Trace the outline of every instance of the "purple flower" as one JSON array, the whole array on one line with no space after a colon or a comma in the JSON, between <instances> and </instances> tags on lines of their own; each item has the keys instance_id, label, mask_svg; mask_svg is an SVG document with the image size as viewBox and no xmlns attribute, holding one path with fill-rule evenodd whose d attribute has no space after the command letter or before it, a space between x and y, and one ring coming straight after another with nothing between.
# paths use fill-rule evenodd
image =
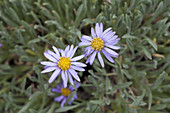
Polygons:
<instances>
[{"instance_id":1,"label":"purple flower","mask_svg":"<svg viewBox=\"0 0 170 113\"><path fill-rule=\"evenodd\" d=\"M0 47L2 47L2 44L0 42Z\"/></svg>"},{"instance_id":2,"label":"purple flower","mask_svg":"<svg viewBox=\"0 0 170 113\"><path fill-rule=\"evenodd\" d=\"M71 93L75 90L71 85L67 88L64 87L64 84L59 84L61 85L57 85L56 88L52 88L52 92L61 93L62 95L53 99L56 100L54 101L61 102L61 107L63 107L69 97ZM77 99L77 95L76 92L72 99L67 103L70 105L71 105L74 100ZM81 84L79 83L75 83L76 88L79 88Z\"/></svg>"},{"instance_id":3,"label":"purple flower","mask_svg":"<svg viewBox=\"0 0 170 113\"><path fill-rule=\"evenodd\" d=\"M107 59L111 62L114 63L114 59L113 61L112 57L117 57L118 55L119 54L114 51L111 49L115 49L116 50L121 48L119 46L115 46L115 44L117 44L120 39L121 38L116 38L119 36L114 34L117 32L113 32L111 29L113 28L110 28L106 29L103 33L103 25L104 24L100 23L100 27L98 23L96 23L95 30L92 28L91 29L92 38L89 36L85 36L87 35L82 36L81 41L83 41L79 43L79 46L89 46L85 48L84 53L85 51L85 56L89 56L89 57L86 62L86 63L90 63L90 65L92 65L94 60L96 56L97 53L98 57L100 63L102 67L104 67L104 63L101 55L101 51Z\"/></svg>"},{"instance_id":4,"label":"purple flower","mask_svg":"<svg viewBox=\"0 0 170 113\"><path fill-rule=\"evenodd\" d=\"M46 50L44 53L45 57L53 62L45 61L41 62L42 65L45 65L45 70L44 70L40 73L45 73L49 72L54 71L49 80L49 83L52 83L61 73L63 79L64 87L68 87L67 86L68 79L73 86L74 84L72 77L73 76L76 80L80 82L80 79L76 71L74 70L81 71L86 71L81 67L85 67L87 66L83 63L77 62L77 60L83 59L84 55L82 55L72 58L74 55L78 47L77 45L74 49L74 47L73 45L65 47L65 50L57 49L54 45L52 48L54 49L55 53L49 50ZM61 52L61 56L60 54Z\"/></svg>"}]
</instances>

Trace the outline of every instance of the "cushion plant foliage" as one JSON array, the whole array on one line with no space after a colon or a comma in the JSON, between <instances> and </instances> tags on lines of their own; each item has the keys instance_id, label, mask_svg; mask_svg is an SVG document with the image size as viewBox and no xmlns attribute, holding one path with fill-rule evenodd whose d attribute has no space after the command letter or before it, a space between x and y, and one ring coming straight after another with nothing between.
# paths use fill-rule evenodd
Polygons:
<instances>
[{"instance_id":1,"label":"cushion plant foliage","mask_svg":"<svg viewBox=\"0 0 170 113\"><path fill-rule=\"evenodd\" d=\"M168 30L170 25L170 0L0 0L0 113L53 113L57 112L74 113L166 113L170 112L170 77L168 76L170 73L170 34ZM57 49L61 54L62 60L55 57ZM104 30L111 30L112 39L104 34L108 34ZM57 71L52 72L48 69L52 69ZM112 48L112 50L104 47L106 46ZM44 73L44 68L49 73ZM50 58L54 62L49 62ZM74 62L79 59L78 63ZM113 38L118 39L113 41ZM46 65L45 68L42 64ZM91 50L90 45L92 46Z\"/></svg>"}]
</instances>

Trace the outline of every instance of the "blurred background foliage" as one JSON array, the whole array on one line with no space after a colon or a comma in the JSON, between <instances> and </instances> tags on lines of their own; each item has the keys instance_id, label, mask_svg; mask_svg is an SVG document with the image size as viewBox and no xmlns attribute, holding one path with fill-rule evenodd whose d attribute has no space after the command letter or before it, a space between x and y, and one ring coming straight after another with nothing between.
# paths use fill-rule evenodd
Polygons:
<instances>
[{"instance_id":1,"label":"blurred background foliage","mask_svg":"<svg viewBox=\"0 0 170 113\"><path fill-rule=\"evenodd\" d=\"M0 49L0 113L52 113L56 112L83 113L165 113L170 113L170 76L168 76L170 73L170 34L168 30L170 25L170 0L0 0L0 42L2 46ZM74 102L72 106L67 106L66 103L64 108L60 108L60 104L52 100L59 94L52 93L50 89L60 82L60 77L53 83L49 85L48 80L51 74L40 74L43 68L40 64L40 61L46 60L42 53L47 49L51 50L51 46L54 45L58 48L64 49L68 45L72 44L76 46L80 41L81 35L90 35L90 28L94 26L98 22L102 22L105 29L111 26L121 39L119 43L121 47L119 58L115 59L115 64L112 64L105 59L105 68L101 68L99 62L96 60L92 66L88 65L85 72L79 73L82 85L77 91L79 99ZM83 54L84 47L80 47L75 55ZM86 58L81 61L85 62Z\"/></svg>"}]
</instances>

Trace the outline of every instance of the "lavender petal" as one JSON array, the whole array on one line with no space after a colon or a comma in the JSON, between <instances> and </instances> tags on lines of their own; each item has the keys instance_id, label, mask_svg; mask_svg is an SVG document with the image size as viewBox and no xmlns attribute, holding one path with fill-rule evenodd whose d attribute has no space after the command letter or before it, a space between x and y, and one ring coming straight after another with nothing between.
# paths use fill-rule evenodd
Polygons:
<instances>
[{"instance_id":1,"label":"lavender petal","mask_svg":"<svg viewBox=\"0 0 170 113\"><path fill-rule=\"evenodd\" d=\"M74 96L70 101L71 102L68 102L69 105L73 104L71 103L75 100Z\"/></svg>"},{"instance_id":2,"label":"lavender petal","mask_svg":"<svg viewBox=\"0 0 170 113\"><path fill-rule=\"evenodd\" d=\"M90 45L90 42L88 41L84 42L81 42L77 45L80 46L86 46Z\"/></svg>"},{"instance_id":3,"label":"lavender petal","mask_svg":"<svg viewBox=\"0 0 170 113\"><path fill-rule=\"evenodd\" d=\"M50 66L57 66L57 64L52 62L47 61L46 61L39 62L43 65Z\"/></svg>"},{"instance_id":4,"label":"lavender petal","mask_svg":"<svg viewBox=\"0 0 170 113\"><path fill-rule=\"evenodd\" d=\"M118 36L119 35L115 35L113 36L106 41L107 42L111 42L115 40Z\"/></svg>"},{"instance_id":5,"label":"lavender petal","mask_svg":"<svg viewBox=\"0 0 170 113\"><path fill-rule=\"evenodd\" d=\"M70 56L67 57L72 58L74 55L78 47L79 46L76 46L71 53Z\"/></svg>"},{"instance_id":6,"label":"lavender petal","mask_svg":"<svg viewBox=\"0 0 170 113\"><path fill-rule=\"evenodd\" d=\"M45 73L50 72L59 68L56 67L49 67L47 68L40 73Z\"/></svg>"},{"instance_id":7,"label":"lavender petal","mask_svg":"<svg viewBox=\"0 0 170 113\"><path fill-rule=\"evenodd\" d=\"M69 69L69 71L74 78L78 81L80 82L80 79L75 70L71 69Z\"/></svg>"},{"instance_id":8,"label":"lavender petal","mask_svg":"<svg viewBox=\"0 0 170 113\"><path fill-rule=\"evenodd\" d=\"M51 76L48 82L51 83L55 80L60 73L61 71L61 69L56 69Z\"/></svg>"},{"instance_id":9,"label":"lavender petal","mask_svg":"<svg viewBox=\"0 0 170 113\"><path fill-rule=\"evenodd\" d=\"M80 55L80 56L75 57L70 60L72 61L76 61L81 59L85 56L84 55Z\"/></svg>"},{"instance_id":10,"label":"lavender petal","mask_svg":"<svg viewBox=\"0 0 170 113\"><path fill-rule=\"evenodd\" d=\"M93 38L97 38L97 36L93 28L91 28L91 34Z\"/></svg>"},{"instance_id":11,"label":"lavender petal","mask_svg":"<svg viewBox=\"0 0 170 113\"><path fill-rule=\"evenodd\" d=\"M82 35L82 38L83 40L92 41L92 38L89 36L84 35L83 37Z\"/></svg>"},{"instance_id":12,"label":"lavender petal","mask_svg":"<svg viewBox=\"0 0 170 113\"><path fill-rule=\"evenodd\" d=\"M103 50L102 51L105 56L110 62L114 63L114 60L111 58L110 54Z\"/></svg>"},{"instance_id":13,"label":"lavender petal","mask_svg":"<svg viewBox=\"0 0 170 113\"><path fill-rule=\"evenodd\" d=\"M99 51L98 53L98 58L100 63L102 67L104 67L104 63L101 55Z\"/></svg>"},{"instance_id":14,"label":"lavender petal","mask_svg":"<svg viewBox=\"0 0 170 113\"><path fill-rule=\"evenodd\" d=\"M65 96L61 104L61 109L63 107L66 102L67 98Z\"/></svg>"},{"instance_id":15,"label":"lavender petal","mask_svg":"<svg viewBox=\"0 0 170 113\"><path fill-rule=\"evenodd\" d=\"M119 54L114 51L108 48L104 47L104 48L109 54L117 56Z\"/></svg>"},{"instance_id":16,"label":"lavender petal","mask_svg":"<svg viewBox=\"0 0 170 113\"><path fill-rule=\"evenodd\" d=\"M69 50L70 46L69 45L65 48L64 53L65 51L65 55L66 57Z\"/></svg>"},{"instance_id":17,"label":"lavender petal","mask_svg":"<svg viewBox=\"0 0 170 113\"><path fill-rule=\"evenodd\" d=\"M85 71L86 70L80 67L71 65L71 68L75 70L81 71Z\"/></svg>"},{"instance_id":18,"label":"lavender petal","mask_svg":"<svg viewBox=\"0 0 170 113\"><path fill-rule=\"evenodd\" d=\"M118 38L109 42L106 42L106 43L114 45L117 44L120 39L121 38Z\"/></svg>"},{"instance_id":19,"label":"lavender petal","mask_svg":"<svg viewBox=\"0 0 170 113\"><path fill-rule=\"evenodd\" d=\"M110 28L112 27L108 28L102 33L101 37L102 37L113 28Z\"/></svg>"},{"instance_id":20,"label":"lavender petal","mask_svg":"<svg viewBox=\"0 0 170 113\"><path fill-rule=\"evenodd\" d=\"M117 50L121 48L118 46L114 46L110 44L106 43L105 46L109 47L109 48Z\"/></svg>"},{"instance_id":21,"label":"lavender petal","mask_svg":"<svg viewBox=\"0 0 170 113\"><path fill-rule=\"evenodd\" d=\"M75 84L76 88L79 88L81 85L81 83L76 82Z\"/></svg>"},{"instance_id":22,"label":"lavender petal","mask_svg":"<svg viewBox=\"0 0 170 113\"><path fill-rule=\"evenodd\" d=\"M84 67L88 66L84 64L85 63L77 62L72 62L70 63L76 66Z\"/></svg>"},{"instance_id":23,"label":"lavender petal","mask_svg":"<svg viewBox=\"0 0 170 113\"><path fill-rule=\"evenodd\" d=\"M56 101L59 102L65 97L62 95L53 99Z\"/></svg>"},{"instance_id":24,"label":"lavender petal","mask_svg":"<svg viewBox=\"0 0 170 113\"><path fill-rule=\"evenodd\" d=\"M71 72L68 72L69 80L72 86L73 84L74 86L74 82L70 73Z\"/></svg>"},{"instance_id":25,"label":"lavender petal","mask_svg":"<svg viewBox=\"0 0 170 113\"><path fill-rule=\"evenodd\" d=\"M114 38L116 36L114 36L116 32L112 32L108 33L108 34L103 36L103 40L106 42L108 42L108 40L110 40Z\"/></svg>"},{"instance_id":26,"label":"lavender petal","mask_svg":"<svg viewBox=\"0 0 170 113\"><path fill-rule=\"evenodd\" d=\"M72 53L74 47L75 46L71 45L70 50L68 52L66 57L69 57Z\"/></svg>"},{"instance_id":27,"label":"lavender petal","mask_svg":"<svg viewBox=\"0 0 170 113\"><path fill-rule=\"evenodd\" d=\"M65 55L65 51L61 49L59 49L60 52L62 57L66 56Z\"/></svg>"},{"instance_id":28,"label":"lavender petal","mask_svg":"<svg viewBox=\"0 0 170 113\"><path fill-rule=\"evenodd\" d=\"M52 47L55 52L58 58L59 57L60 59L60 55L58 49L54 46Z\"/></svg>"},{"instance_id":29,"label":"lavender petal","mask_svg":"<svg viewBox=\"0 0 170 113\"><path fill-rule=\"evenodd\" d=\"M100 23L100 28L101 34L103 31L103 25L104 24Z\"/></svg>"},{"instance_id":30,"label":"lavender petal","mask_svg":"<svg viewBox=\"0 0 170 113\"><path fill-rule=\"evenodd\" d=\"M52 92L61 93L61 87L60 89L56 88L52 88L51 90Z\"/></svg>"},{"instance_id":31,"label":"lavender petal","mask_svg":"<svg viewBox=\"0 0 170 113\"><path fill-rule=\"evenodd\" d=\"M90 65L92 65L93 61L94 61L97 51L93 51L95 52L91 55L90 61Z\"/></svg>"},{"instance_id":32,"label":"lavender petal","mask_svg":"<svg viewBox=\"0 0 170 113\"><path fill-rule=\"evenodd\" d=\"M98 23L96 23L95 30L98 37L100 37L101 33L101 31Z\"/></svg>"},{"instance_id":33,"label":"lavender petal","mask_svg":"<svg viewBox=\"0 0 170 113\"><path fill-rule=\"evenodd\" d=\"M48 59L54 62L57 62L57 59L56 59L49 54L45 52L44 51L44 56Z\"/></svg>"},{"instance_id":34,"label":"lavender petal","mask_svg":"<svg viewBox=\"0 0 170 113\"><path fill-rule=\"evenodd\" d=\"M91 46L90 47L86 49L85 47L85 56L88 56L94 51Z\"/></svg>"},{"instance_id":35,"label":"lavender petal","mask_svg":"<svg viewBox=\"0 0 170 113\"><path fill-rule=\"evenodd\" d=\"M91 56L89 56L89 57L85 63L86 63L86 64L90 62Z\"/></svg>"},{"instance_id":36,"label":"lavender petal","mask_svg":"<svg viewBox=\"0 0 170 113\"><path fill-rule=\"evenodd\" d=\"M64 86L65 89L67 86L68 79L66 78L65 71L62 71L61 73Z\"/></svg>"},{"instance_id":37,"label":"lavender petal","mask_svg":"<svg viewBox=\"0 0 170 113\"><path fill-rule=\"evenodd\" d=\"M47 50L48 55L49 54L58 60L60 57L61 56L59 56L53 52L49 50Z\"/></svg>"}]
</instances>

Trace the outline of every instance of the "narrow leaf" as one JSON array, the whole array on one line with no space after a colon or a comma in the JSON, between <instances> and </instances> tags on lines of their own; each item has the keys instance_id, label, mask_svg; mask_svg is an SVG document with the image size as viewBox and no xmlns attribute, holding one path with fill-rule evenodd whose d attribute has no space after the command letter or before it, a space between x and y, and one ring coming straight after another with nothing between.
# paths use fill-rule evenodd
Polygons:
<instances>
[{"instance_id":1,"label":"narrow leaf","mask_svg":"<svg viewBox=\"0 0 170 113\"><path fill-rule=\"evenodd\" d=\"M65 112L72 109L76 108L82 104L76 104L78 105L69 106L65 106L62 108L57 109L55 112L61 113L59 112Z\"/></svg>"},{"instance_id":2,"label":"narrow leaf","mask_svg":"<svg viewBox=\"0 0 170 113\"><path fill-rule=\"evenodd\" d=\"M167 74L166 72L162 72L160 75L153 84L152 87L152 89L157 89L161 83L162 83L165 78Z\"/></svg>"}]
</instances>

